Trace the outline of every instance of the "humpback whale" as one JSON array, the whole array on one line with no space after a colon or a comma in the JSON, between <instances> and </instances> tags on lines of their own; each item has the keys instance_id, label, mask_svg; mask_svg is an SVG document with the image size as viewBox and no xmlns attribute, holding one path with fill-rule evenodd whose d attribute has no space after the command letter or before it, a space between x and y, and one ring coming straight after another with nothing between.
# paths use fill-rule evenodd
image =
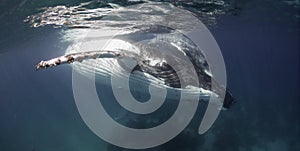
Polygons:
<instances>
[{"instance_id":1,"label":"humpback whale","mask_svg":"<svg viewBox=\"0 0 300 151\"><path fill-rule=\"evenodd\" d=\"M216 119L221 109L228 109L234 101L234 98L226 86L226 70L220 49L212 35L202 21L207 25L215 22L216 12L223 12L210 9L204 12L200 11L195 12L194 8L186 10L182 9L200 3L191 3L184 5L179 2L175 4L160 2L145 1L135 5L130 5L125 7L110 3L105 7L99 7L99 5L89 6L94 3L83 3L77 6L63 6L49 7L43 12L29 16L25 21L31 23L32 28L51 24L57 27L62 27L62 38L68 42L68 47L64 55L44 61L40 61L36 66L36 70L45 69L71 63L73 68L72 81L73 94L79 112L87 125L97 135L112 144L126 148L133 148L138 149L151 147L163 143L179 134L190 123L198 108L198 103L203 100L209 101L198 131L199 135L205 133L211 126ZM125 127L117 123L117 118L127 116L127 112L138 116L152 113L162 106L165 101L168 107L176 105L176 111L168 120L161 124L146 130L140 129L134 129L134 135L130 135L132 141L128 143L128 136L124 137L124 141L113 142L119 139L119 132L133 132L131 127ZM124 110L112 120L112 116L108 115L100 102L101 97L105 97L105 103L110 102L115 98L118 103ZM113 92L113 98L109 94L98 96L95 82L108 89L108 93ZM153 136L162 132L163 139L139 139ZM117 132L116 139L110 139L113 135L111 127ZM144 102L140 102L139 98L147 98L149 93L151 98ZM150 123L158 124L154 118L149 118ZM109 137L104 137L102 132L108 132ZM209 2L209 6L217 1ZM161 120L162 114L159 114L159 120ZM216 5L223 6L223 2ZM108 131L102 128L109 128ZM173 111L169 110L163 112Z\"/></svg>"},{"instance_id":2,"label":"humpback whale","mask_svg":"<svg viewBox=\"0 0 300 151\"><path fill-rule=\"evenodd\" d=\"M128 58L136 63L135 67L129 71L131 74L140 73L144 73L161 82L162 84L171 88L178 89L192 87L201 89L202 93L206 93L207 95L216 94L220 91L225 91L225 97L223 103L223 108L228 109L234 101L234 98L228 89L227 91L221 84L214 88L213 89L211 84L214 78L210 71L208 62L207 62L203 53L188 37L175 30L168 27L156 25L151 25L146 28L144 27L132 32L116 36L114 39L118 39L118 41L124 41L133 45L138 51L138 52L127 49L120 48L112 50L102 50L84 51L71 53L48 60L39 62L36 66L36 70L38 70L65 64L70 64L74 62L82 63L87 60L111 59L116 60L120 68L126 68ZM193 66L196 72L198 79L193 79L189 73L189 69L184 66L186 60L179 57L180 56L186 56ZM174 68L174 64L176 67L183 78L179 78L178 73ZM109 68L108 66L101 68ZM119 42L115 44L113 45L118 45ZM116 72L111 74L117 74ZM148 78L144 76L143 78Z\"/></svg>"}]
</instances>

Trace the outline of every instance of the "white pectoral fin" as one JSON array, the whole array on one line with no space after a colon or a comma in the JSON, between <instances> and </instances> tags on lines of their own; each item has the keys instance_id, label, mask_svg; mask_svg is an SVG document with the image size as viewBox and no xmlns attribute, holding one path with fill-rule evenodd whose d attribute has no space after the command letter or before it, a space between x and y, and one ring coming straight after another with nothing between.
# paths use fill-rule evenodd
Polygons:
<instances>
[{"instance_id":1,"label":"white pectoral fin","mask_svg":"<svg viewBox=\"0 0 300 151\"><path fill-rule=\"evenodd\" d=\"M81 62L84 60L102 58L117 58L125 56L124 53L117 51L89 51L87 52L82 52L65 55L51 59L52 60L43 61L43 60L36 65L36 70L43 69L56 66L63 64L70 64L74 62Z\"/></svg>"}]
</instances>

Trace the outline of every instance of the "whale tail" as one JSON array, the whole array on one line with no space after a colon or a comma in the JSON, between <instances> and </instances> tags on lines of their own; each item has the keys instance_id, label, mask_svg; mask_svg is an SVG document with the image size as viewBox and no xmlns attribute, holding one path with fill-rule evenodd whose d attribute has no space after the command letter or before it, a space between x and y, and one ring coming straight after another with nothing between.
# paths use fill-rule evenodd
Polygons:
<instances>
[{"instance_id":1,"label":"whale tail","mask_svg":"<svg viewBox=\"0 0 300 151\"><path fill-rule=\"evenodd\" d=\"M237 101L236 100L233 96L230 90L227 88L226 90L225 97L223 103L223 107L225 110L230 108L232 105L233 104Z\"/></svg>"}]
</instances>

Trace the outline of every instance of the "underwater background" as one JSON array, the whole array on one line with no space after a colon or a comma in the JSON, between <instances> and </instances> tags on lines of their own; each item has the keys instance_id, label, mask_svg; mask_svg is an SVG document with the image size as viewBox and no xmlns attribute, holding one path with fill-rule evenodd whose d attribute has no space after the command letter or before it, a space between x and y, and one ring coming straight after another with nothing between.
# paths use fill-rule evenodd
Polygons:
<instances>
[{"instance_id":1,"label":"underwater background","mask_svg":"<svg viewBox=\"0 0 300 151\"><path fill-rule=\"evenodd\" d=\"M197 1L164 0L163 1L195 13L207 26L220 46L226 65L228 87L237 99L236 103L227 111L222 111L213 126L203 135L197 135L197 127L200 122L199 118L195 117L186 130L169 142L163 145L145 150L154 151L257 151L295 151L300 150L300 127L299 72L299 0L254 0L250 1L242 0L228 0L223 3L205 3L201 0ZM115 151L130 150L111 145L102 140L90 131L81 118L76 107L72 90L72 66L63 66L43 71L35 71L35 66L41 59L52 58L64 54L68 46L68 42L63 39L63 29L49 25L33 29L30 24L23 21L28 17L44 10L40 8L53 7L59 5L74 6L87 1L81 0L42 1L34 0L0 0L0 7L0 107L0 151ZM122 1L107 0L105 1L97 1L89 7L107 7L109 2L122 6L134 5L140 1ZM205 108L200 103L199 110L196 114L200 115ZM116 108L110 106L109 102L107 105L111 112L118 112ZM155 115L164 117L170 114L165 115ZM221 2L219 1L205 1L209 2ZM174 103L170 108L172 112Z\"/></svg>"}]
</instances>

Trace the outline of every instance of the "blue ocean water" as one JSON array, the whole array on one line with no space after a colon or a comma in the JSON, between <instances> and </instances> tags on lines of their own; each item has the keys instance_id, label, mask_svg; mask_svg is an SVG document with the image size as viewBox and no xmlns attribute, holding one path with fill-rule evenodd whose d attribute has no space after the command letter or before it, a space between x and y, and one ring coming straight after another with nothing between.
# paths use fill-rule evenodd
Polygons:
<instances>
[{"instance_id":1,"label":"blue ocean water","mask_svg":"<svg viewBox=\"0 0 300 151\"><path fill-rule=\"evenodd\" d=\"M193 130L183 132L173 140L161 146L146 150L157 151L194 151L198 150L251 151L295 151L300 149L299 88L299 7L298 1L285 1L256 0L252 1L228 1L230 7L225 14L217 16L215 23L208 26L220 46L226 64L228 84L237 101L228 111L222 111L217 120L209 131L203 135L197 135L196 129L199 122L196 116L187 129ZM109 144L99 138L89 130L78 113L74 100L72 89L72 66L63 66L49 70L35 72L35 64L42 59L56 57L65 53L68 43L62 39L62 33L60 28L54 28L50 25L39 28L31 28L29 24L22 21L28 16L40 12L39 8L60 5L73 6L83 1L50 1L42 2L34 0L30 1L20 0L11 1L3 0L0 4L1 33L0 42L0 135L0 151L7 151L31 150L40 151L83 151L105 150L110 151L127 150ZM185 8L195 12L204 6L199 5ZM129 4L124 1L113 1L124 6ZM197 115L202 114L203 110L200 105ZM108 105L113 112L118 112L116 108Z\"/></svg>"}]
</instances>

